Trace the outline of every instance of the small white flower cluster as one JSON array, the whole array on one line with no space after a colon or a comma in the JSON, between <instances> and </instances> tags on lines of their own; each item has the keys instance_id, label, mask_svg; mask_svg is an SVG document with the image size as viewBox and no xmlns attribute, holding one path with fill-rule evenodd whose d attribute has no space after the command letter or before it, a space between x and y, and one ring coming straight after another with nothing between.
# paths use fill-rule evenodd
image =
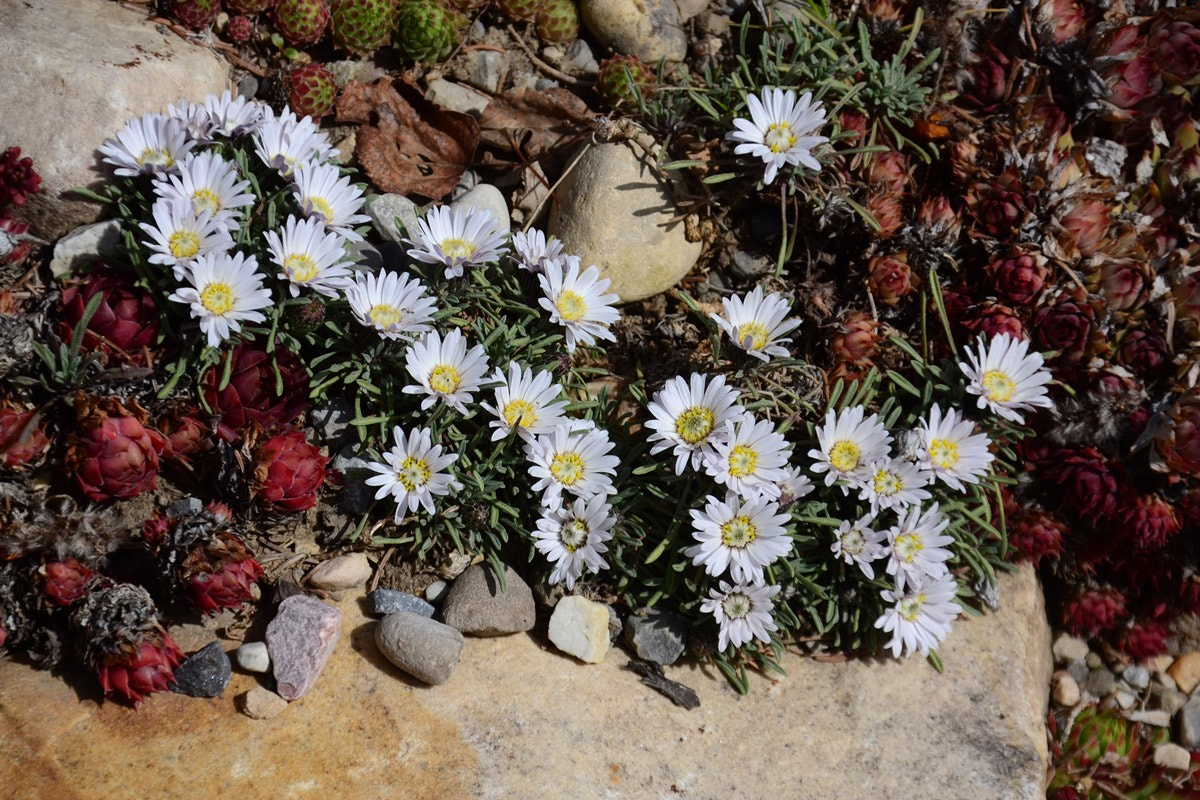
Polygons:
<instances>
[{"instance_id":1,"label":"small white flower cluster","mask_svg":"<svg viewBox=\"0 0 1200 800\"><path fill-rule=\"evenodd\" d=\"M165 113L148 114L131 120L117 135L99 148L118 176L152 175L156 200L151 210L153 223L141 223L150 263L171 267L178 286L168 299L188 305L211 347L217 347L245 324L265 321L262 311L274 302L255 257L233 249L246 211L256 203L249 181L242 179L237 165L206 146L249 135L261 160L289 181L303 217L290 216L280 228L264 234L272 258L294 298L304 287L331 298L352 285L343 242L362 239L352 228L369 218L357 213L364 201L363 194L328 161L338 153L309 117L298 118L289 109L277 116L267 105L225 92L219 97L210 95L201 106L184 102Z\"/></svg>"}]
</instances>

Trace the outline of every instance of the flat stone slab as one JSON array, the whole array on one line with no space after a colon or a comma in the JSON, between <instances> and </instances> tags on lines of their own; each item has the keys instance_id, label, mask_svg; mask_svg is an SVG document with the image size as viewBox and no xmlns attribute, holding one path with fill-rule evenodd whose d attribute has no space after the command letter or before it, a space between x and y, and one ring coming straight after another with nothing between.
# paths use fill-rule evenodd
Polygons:
<instances>
[{"instance_id":1,"label":"flat stone slab","mask_svg":"<svg viewBox=\"0 0 1200 800\"><path fill-rule=\"evenodd\" d=\"M1041 799L1045 752L1044 714L1050 673L1050 641L1036 579L1028 568L1000 579L1001 612L958 622L941 651L946 671L939 676L925 660L823 663L788 654L786 679L752 678L751 694L739 697L715 669L678 665L666 668L667 676L696 689L702 706L687 712L641 684L623 650L615 649L602 664L585 666L526 635L469 640L452 682L430 688L406 679L375 650L374 624L355 597L341 601L347 631L314 690L273 720L252 720L238 712L234 697L256 686L255 676L236 673L223 697L204 702L168 693L151 696L138 712L100 700L87 676L70 683L11 661L0 663L0 782L12 796L33 800L83 800L87 798L234 796L242 798L327 797L370 799L564 797L654 798L781 797L832 800L853 796L973 800L981 797Z\"/></svg>"}]
</instances>

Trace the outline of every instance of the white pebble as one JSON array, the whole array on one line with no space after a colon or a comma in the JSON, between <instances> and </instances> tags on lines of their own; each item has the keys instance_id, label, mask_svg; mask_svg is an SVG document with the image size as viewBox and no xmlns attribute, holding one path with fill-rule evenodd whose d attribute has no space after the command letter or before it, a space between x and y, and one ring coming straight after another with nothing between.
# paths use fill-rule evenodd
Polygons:
<instances>
[{"instance_id":1,"label":"white pebble","mask_svg":"<svg viewBox=\"0 0 1200 800\"><path fill-rule=\"evenodd\" d=\"M446 581L437 580L430 584L425 590L425 599L430 602L433 603L440 599L446 591L447 585Z\"/></svg>"},{"instance_id":2,"label":"white pebble","mask_svg":"<svg viewBox=\"0 0 1200 800\"><path fill-rule=\"evenodd\" d=\"M1153 758L1155 764L1170 769L1183 771L1190 768L1190 754L1185 748L1173 743L1164 743L1155 747Z\"/></svg>"},{"instance_id":3,"label":"white pebble","mask_svg":"<svg viewBox=\"0 0 1200 800\"><path fill-rule=\"evenodd\" d=\"M268 672L270 668L270 659L266 643L260 642L251 642L241 645L236 652L236 660L240 668L249 672L264 673Z\"/></svg>"},{"instance_id":4,"label":"white pebble","mask_svg":"<svg viewBox=\"0 0 1200 800\"><path fill-rule=\"evenodd\" d=\"M1068 671L1059 671L1054 673L1051 680L1052 690L1052 697L1055 703L1063 707L1072 707L1080 701L1080 689L1074 677Z\"/></svg>"}]
</instances>

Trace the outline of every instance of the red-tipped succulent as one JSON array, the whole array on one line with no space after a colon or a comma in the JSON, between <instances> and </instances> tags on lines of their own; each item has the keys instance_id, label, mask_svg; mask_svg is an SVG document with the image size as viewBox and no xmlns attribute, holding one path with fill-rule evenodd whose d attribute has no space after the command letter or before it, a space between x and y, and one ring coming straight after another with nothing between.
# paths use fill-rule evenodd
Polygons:
<instances>
[{"instance_id":1,"label":"red-tipped succulent","mask_svg":"<svg viewBox=\"0 0 1200 800\"><path fill-rule=\"evenodd\" d=\"M1194 85L1200 76L1200 29L1187 20L1179 19L1165 21L1149 33L1148 49L1155 54L1155 62L1164 80L1171 85Z\"/></svg>"},{"instance_id":2,"label":"red-tipped succulent","mask_svg":"<svg viewBox=\"0 0 1200 800\"><path fill-rule=\"evenodd\" d=\"M1153 273L1151 268L1144 260L1133 258L1105 258L1100 264L1098 291L1108 302L1111 309L1115 311L1134 311L1144 305L1153 281Z\"/></svg>"},{"instance_id":3,"label":"red-tipped succulent","mask_svg":"<svg viewBox=\"0 0 1200 800\"><path fill-rule=\"evenodd\" d=\"M992 261L987 268L998 296L1005 300L1018 305L1027 305L1032 303L1045 287L1049 272L1046 263L1045 257L1038 253L1018 250Z\"/></svg>"},{"instance_id":4,"label":"red-tipped succulent","mask_svg":"<svg viewBox=\"0 0 1200 800\"><path fill-rule=\"evenodd\" d=\"M1165 364L1169 363L1170 353L1166 340L1159 334L1137 329L1130 332L1122 338L1117 355L1118 362L1139 375L1148 377L1157 374Z\"/></svg>"},{"instance_id":5,"label":"red-tipped succulent","mask_svg":"<svg viewBox=\"0 0 1200 800\"><path fill-rule=\"evenodd\" d=\"M160 418L157 425L158 429L167 439L167 444L162 454L162 459L169 463L189 468L193 459L202 456L215 448L215 441L211 431L211 426L203 419L198 410L193 408L169 413Z\"/></svg>"},{"instance_id":6,"label":"red-tipped succulent","mask_svg":"<svg viewBox=\"0 0 1200 800\"><path fill-rule=\"evenodd\" d=\"M20 470L36 465L49 449L51 443L41 425L37 411L17 408L5 404L0 406L0 465L9 469Z\"/></svg>"},{"instance_id":7,"label":"red-tipped succulent","mask_svg":"<svg viewBox=\"0 0 1200 800\"><path fill-rule=\"evenodd\" d=\"M181 595L200 611L207 613L226 608L239 608L253 597L252 585L264 572L244 540L230 528L232 516L224 505L211 505L205 510L179 518L156 515L144 525L143 536L158 566L160 580L169 592Z\"/></svg>"},{"instance_id":8,"label":"red-tipped succulent","mask_svg":"<svg viewBox=\"0 0 1200 800\"><path fill-rule=\"evenodd\" d=\"M879 323L865 311L852 311L847 315L833 339L831 346L832 352L837 360L855 366L870 366L879 349L880 337L878 331Z\"/></svg>"},{"instance_id":9,"label":"red-tipped succulent","mask_svg":"<svg viewBox=\"0 0 1200 800\"><path fill-rule=\"evenodd\" d=\"M890 306L896 306L902 298L913 292L914 284L918 282L909 265L907 254L902 252L894 254L874 257L869 262L868 284L872 292L879 301Z\"/></svg>"},{"instance_id":10,"label":"red-tipped succulent","mask_svg":"<svg viewBox=\"0 0 1200 800\"><path fill-rule=\"evenodd\" d=\"M281 512L305 510L315 505L318 491L326 478L326 466L329 460L320 453L319 449L307 441L302 431L292 430L271 436L257 448L254 458L252 493L266 509Z\"/></svg>"},{"instance_id":11,"label":"red-tipped succulent","mask_svg":"<svg viewBox=\"0 0 1200 800\"><path fill-rule=\"evenodd\" d=\"M1178 481L1182 476L1200 480L1200 387L1196 387L1182 397L1171 407L1157 433L1155 444L1158 458L1153 464L1156 468L1169 474L1171 480Z\"/></svg>"},{"instance_id":12,"label":"red-tipped succulent","mask_svg":"<svg viewBox=\"0 0 1200 800\"><path fill-rule=\"evenodd\" d=\"M76 398L77 426L66 456L65 465L85 495L95 501L130 498L155 488L160 456L166 438L146 425L147 413L132 400L128 408L116 397L101 399L87 396L80 392Z\"/></svg>"},{"instance_id":13,"label":"red-tipped succulent","mask_svg":"<svg viewBox=\"0 0 1200 800\"><path fill-rule=\"evenodd\" d=\"M1128 25L1113 32L1107 41L1107 56L1112 57L1112 62L1102 73L1111 88L1106 100L1118 109L1131 110L1161 89L1161 82L1156 65L1156 53L1147 44L1135 25Z\"/></svg>"},{"instance_id":14,"label":"red-tipped succulent","mask_svg":"<svg viewBox=\"0 0 1200 800\"><path fill-rule=\"evenodd\" d=\"M35 170L31 157L21 157L21 148L13 146L6 149L0 159L0 212L12 206L20 206L25 203L27 195L39 192L42 178Z\"/></svg>"},{"instance_id":15,"label":"red-tipped succulent","mask_svg":"<svg viewBox=\"0 0 1200 800\"><path fill-rule=\"evenodd\" d=\"M337 95L337 86L334 74L321 64L310 63L297 66L288 73L287 83L288 89L288 105L296 114L318 119L332 111Z\"/></svg>"},{"instance_id":16,"label":"red-tipped succulent","mask_svg":"<svg viewBox=\"0 0 1200 800\"><path fill-rule=\"evenodd\" d=\"M1120 484L1109 460L1093 447L1060 450L1046 468L1047 477L1059 485L1063 506L1084 519L1093 520L1111 515L1116 507Z\"/></svg>"},{"instance_id":17,"label":"red-tipped succulent","mask_svg":"<svg viewBox=\"0 0 1200 800\"><path fill-rule=\"evenodd\" d=\"M1116 514L1121 524L1119 529L1122 535L1130 538L1138 548L1151 550L1158 549L1164 546L1170 538L1179 532L1181 526L1179 515L1171 504L1154 494L1142 494L1126 500Z\"/></svg>"},{"instance_id":18,"label":"red-tipped succulent","mask_svg":"<svg viewBox=\"0 0 1200 800\"><path fill-rule=\"evenodd\" d=\"M1084 589L1066 601L1062 609L1063 623L1067 630L1076 635L1091 637L1101 632L1113 629L1123 619L1127 616L1126 600L1123 594L1114 588L1100 588Z\"/></svg>"},{"instance_id":19,"label":"red-tipped succulent","mask_svg":"<svg viewBox=\"0 0 1200 800\"><path fill-rule=\"evenodd\" d=\"M267 430L293 423L307 406L306 400L310 378L295 355L282 347L276 347L273 356L249 342L235 347L229 383L222 389L218 389L221 377L220 370L211 370L205 374L202 385L205 401L219 416L217 432L222 439L231 443L240 438L242 429L252 421ZM272 358L277 365L282 385L282 392L277 394Z\"/></svg>"},{"instance_id":20,"label":"red-tipped succulent","mask_svg":"<svg viewBox=\"0 0 1200 800\"><path fill-rule=\"evenodd\" d=\"M1161 623L1151 621L1135 623L1123 632L1117 640L1118 649L1136 661L1145 661L1154 657L1168 652L1168 644L1167 639L1170 634L1169 629Z\"/></svg>"},{"instance_id":21,"label":"red-tipped succulent","mask_svg":"<svg viewBox=\"0 0 1200 800\"><path fill-rule=\"evenodd\" d=\"M981 334L989 341L1000 334L1006 334L1016 339L1024 339L1028 336L1020 318L1012 308L989 299L968 308L961 316L960 323L967 336L967 340L973 340Z\"/></svg>"},{"instance_id":22,"label":"red-tipped succulent","mask_svg":"<svg viewBox=\"0 0 1200 800\"><path fill-rule=\"evenodd\" d=\"M160 327L157 305L149 294L137 288L120 272L108 265L103 265L91 271L85 280L67 287L62 294L62 322L59 327L60 334L67 343L71 342L74 330L82 318L89 302L98 294L102 296L102 300L87 325L82 348L85 352L99 350L128 364L145 364L147 360L147 349L154 344Z\"/></svg>"},{"instance_id":23,"label":"red-tipped succulent","mask_svg":"<svg viewBox=\"0 0 1200 800\"><path fill-rule=\"evenodd\" d=\"M1009 541L1016 552L1019 560L1031 562L1036 565L1044 558L1055 558L1062 553L1067 527L1062 521L1047 512L1035 510L1020 511L1009 525Z\"/></svg>"},{"instance_id":24,"label":"red-tipped succulent","mask_svg":"<svg viewBox=\"0 0 1200 800\"><path fill-rule=\"evenodd\" d=\"M72 556L59 561L47 562L39 570L42 580L42 592L58 606L65 607L71 606L84 596L88 582L94 574L92 570Z\"/></svg>"},{"instance_id":25,"label":"red-tipped succulent","mask_svg":"<svg viewBox=\"0 0 1200 800\"><path fill-rule=\"evenodd\" d=\"M971 71L970 84L963 96L984 111L996 110L1004 101L1008 88L1008 77L1011 66L1011 59L993 43L988 42L982 57Z\"/></svg>"},{"instance_id":26,"label":"red-tipped succulent","mask_svg":"<svg viewBox=\"0 0 1200 800\"><path fill-rule=\"evenodd\" d=\"M1064 295L1052 303L1041 307L1034 313L1030 325L1037 350L1058 350L1061 358L1070 361L1079 361L1089 344L1095 327L1095 312L1087 302Z\"/></svg>"}]
</instances>

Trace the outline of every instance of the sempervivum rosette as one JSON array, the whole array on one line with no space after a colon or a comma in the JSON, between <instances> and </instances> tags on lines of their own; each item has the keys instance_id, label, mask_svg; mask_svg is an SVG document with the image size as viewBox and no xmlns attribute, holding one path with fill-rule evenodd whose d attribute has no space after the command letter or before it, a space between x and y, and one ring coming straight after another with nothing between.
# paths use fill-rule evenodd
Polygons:
<instances>
[{"instance_id":1,"label":"sempervivum rosette","mask_svg":"<svg viewBox=\"0 0 1200 800\"><path fill-rule=\"evenodd\" d=\"M174 671L184 657L161 624L153 601L146 590L132 584L116 583L106 578L95 578L89 584L83 599L71 614L70 622L79 656L96 674L106 696L121 699L137 707L149 694L166 690L173 681Z\"/></svg>"},{"instance_id":2,"label":"sempervivum rosette","mask_svg":"<svg viewBox=\"0 0 1200 800\"><path fill-rule=\"evenodd\" d=\"M293 422L307 406L309 376L294 354L281 346L271 354L249 342L237 345L232 355L229 383L220 389L221 375L219 370L211 370L205 374L202 388L206 403L218 413L218 435L226 441L233 442L240 438L242 429L249 423L256 423L266 430ZM283 391L276 393L276 367Z\"/></svg>"},{"instance_id":3,"label":"sempervivum rosette","mask_svg":"<svg viewBox=\"0 0 1200 800\"><path fill-rule=\"evenodd\" d=\"M1200 479L1200 387L1196 387L1179 399L1169 410L1163 425L1159 428L1156 443L1157 457L1153 463L1154 467L1168 474L1168 480L1173 482L1185 477Z\"/></svg>"},{"instance_id":4,"label":"sempervivum rosette","mask_svg":"<svg viewBox=\"0 0 1200 800\"><path fill-rule=\"evenodd\" d=\"M150 294L135 287L131 281L112 267L102 264L91 271L84 282L67 287L62 294L62 319L59 330L65 342L70 342L75 328L81 320L88 304L97 295L101 295L102 300L87 325L81 347L86 352L99 350L109 356L131 364L144 364L146 360L146 349L154 343L160 326L157 306Z\"/></svg>"},{"instance_id":5,"label":"sempervivum rosette","mask_svg":"<svg viewBox=\"0 0 1200 800\"><path fill-rule=\"evenodd\" d=\"M143 533L145 541L155 559L160 581L173 594L183 596L201 612L212 612L225 608L238 608L252 598L252 585L262 574L262 569L243 539L228 526L232 520L226 507L211 503L206 509L179 518L156 516L147 521Z\"/></svg>"},{"instance_id":6,"label":"sempervivum rosette","mask_svg":"<svg viewBox=\"0 0 1200 800\"><path fill-rule=\"evenodd\" d=\"M49 448L51 443L41 425L36 411L17 408L7 405L0 405L0 466L14 470L22 470L38 464Z\"/></svg>"},{"instance_id":7,"label":"sempervivum rosette","mask_svg":"<svg viewBox=\"0 0 1200 800\"><path fill-rule=\"evenodd\" d=\"M77 428L66 456L65 465L85 495L95 501L130 498L155 488L160 455L166 440L155 430L146 426L147 413L133 400L128 407L115 397L101 399L88 396L80 392L76 397Z\"/></svg>"},{"instance_id":8,"label":"sempervivum rosette","mask_svg":"<svg viewBox=\"0 0 1200 800\"><path fill-rule=\"evenodd\" d=\"M267 510L285 512L305 510L315 505L319 488L323 484L329 459L321 454L319 449L307 441L303 431L291 430L273 435L258 447L254 455L252 493Z\"/></svg>"}]
</instances>

